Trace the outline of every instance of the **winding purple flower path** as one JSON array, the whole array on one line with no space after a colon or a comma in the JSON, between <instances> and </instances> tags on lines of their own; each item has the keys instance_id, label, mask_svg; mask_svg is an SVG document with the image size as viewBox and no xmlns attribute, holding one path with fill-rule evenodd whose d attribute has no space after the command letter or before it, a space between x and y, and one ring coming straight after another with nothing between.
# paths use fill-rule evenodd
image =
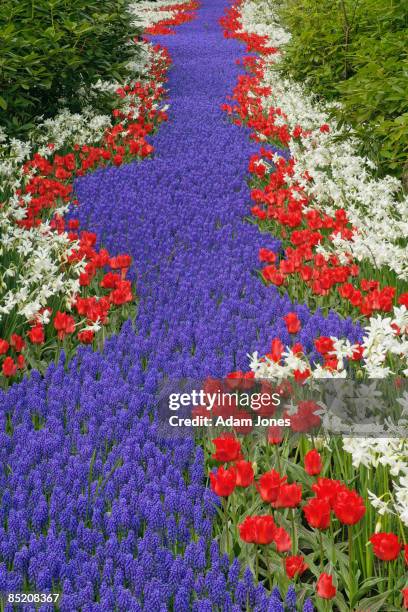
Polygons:
<instances>
[{"instance_id":1,"label":"winding purple flower path","mask_svg":"<svg viewBox=\"0 0 408 612\"><path fill-rule=\"evenodd\" d=\"M80 203L81 225L97 232L104 244L114 252L126 251L133 255L139 275L137 291L140 297L137 344L149 362L149 370L162 370L175 377L184 376L224 375L234 369L248 369L248 351L268 352L271 339L276 332L284 342L291 343L281 316L294 308L287 298L279 298L277 291L262 284L254 272L260 265L257 259L259 246L272 246L273 240L259 232L256 226L242 221L249 211L249 190L246 183L249 156L260 148L250 141L242 128L231 124L220 108L228 93L232 92L240 69L234 61L243 55L244 46L235 41L224 39L218 20L227 4L218 0L204 0L196 20L178 29L175 36L156 38L169 49L174 65L170 73L170 122L161 128L155 139L156 154L153 160L96 173L79 182L77 187ZM351 324L342 322L334 313L326 323L320 315L310 318L306 307L299 307L299 313L304 328L299 338L310 351L317 331L339 335L351 333Z\"/></svg>"},{"instance_id":2,"label":"winding purple flower path","mask_svg":"<svg viewBox=\"0 0 408 612\"><path fill-rule=\"evenodd\" d=\"M28 585L31 591L62 590L60 610L107 611L240 611L248 600L253 610L280 610L275 598L254 585L249 571L240 580L238 565L221 556L211 538L214 497L204 486L203 456L191 440L162 440L145 410L154 407L158 379L164 373L173 377L223 375L234 369L247 369L247 352L266 352L274 335L290 343L281 315L295 309L303 323L298 339L311 351L315 334L346 335L355 341L362 332L333 313L326 321L319 314L311 315L305 306L294 306L273 289L263 286L256 274L258 247L273 245L273 240L245 221L250 193L246 184L248 158L256 149L242 129L229 123L220 106L234 87L239 69L234 61L244 53L241 44L224 38L218 21L227 3L219 0L203 0L197 19L178 28L176 36L156 39L168 47L174 63L169 82L171 108L168 122L155 137L154 159L97 172L77 182L82 227L96 231L105 245L114 252L128 251L134 257L140 303L136 323L127 322L118 336L107 340L103 354L83 348L69 364L52 365L43 379L36 373L0 396L0 487L2 494L0 520L0 591L20 591Z\"/></svg>"}]
</instances>

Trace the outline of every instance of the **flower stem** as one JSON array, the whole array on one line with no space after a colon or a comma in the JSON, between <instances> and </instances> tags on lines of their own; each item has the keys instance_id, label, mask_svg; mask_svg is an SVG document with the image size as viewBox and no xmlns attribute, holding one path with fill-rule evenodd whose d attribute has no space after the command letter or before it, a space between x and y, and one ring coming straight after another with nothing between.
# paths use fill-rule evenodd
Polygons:
<instances>
[{"instance_id":1,"label":"flower stem","mask_svg":"<svg viewBox=\"0 0 408 612\"><path fill-rule=\"evenodd\" d=\"M353 602L354 596L354 573L353 571L354 567L353 550L353 546L352 525L348 525L348 541L349 563L349 595L350 609L352 609Z\"/></svg>"},{"instance_id":2,"label":"flower stem","mask_svg":"<svg viewBox=\"0 0 408 612\"><path fill-rule=\"evenodd\" d=\"M294 556L296 554L297 546L297 536L296 529L295 516L295 512L294 508L291 508L290 513L291 511L292 536L292 552Z\"/></svg>"},{"instance_id":3,"label":"flower stem","mask_svg":"<svg viewBox=\"0 0 408 612\"><path fill-rule=\"evenodd\" d=\"M279 474L281 474L281 466L279 450L279 445L277 445L277 444L273 446L275 446L275 450L277 462L277 466Z\"/></svg>"},{"instance_id":4,"label":"flower stem","mask_svg":"<svg viewBox=\"0 0 408 612\"><path fill-rule=\"evenodd\" d=\"M228 556L231 557L230 544L229 524L228 509L229 501L229 497L225 497L227 498L223 498L225 517L226 540L226 547Z\"/></svg>"},{"instance_id":5,"label":"flower stem","mask_svg":"<svg viewBox=\"0 0 408 612\"><path fill-rule=\"evenodd\" d=\"M319 530L320 549L320 568L322 573L323 571L324 552L323 543L323 539L322 532L323 531Z\"/></svg>"}]
</instances>

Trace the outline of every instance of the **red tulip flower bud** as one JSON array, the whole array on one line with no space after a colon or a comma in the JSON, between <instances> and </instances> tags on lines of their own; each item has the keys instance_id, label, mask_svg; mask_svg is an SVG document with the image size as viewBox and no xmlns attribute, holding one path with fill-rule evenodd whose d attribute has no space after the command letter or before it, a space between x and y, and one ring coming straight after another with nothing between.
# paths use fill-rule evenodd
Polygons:
<instances>
[{"instance_id":1,"label":"red tulip flower bud","mask_svg":"<svg viewBox=\"0 0 408 612\"><path fill-rule=\"evenodd\" d=\"M331 599L335 597L336 593L336 588L333 584L333 580L332 576L326 573L322 573L319 578L317 584L316 588L318 596L324 599Z\"/></svg>"},{"instance_id":2,"label":"red tulip flower bud","mask_svg":"<svg viewBox=\"0 0 408 612\"><path fill-rule=\"evenodd\" d=\"M211 488L218 496L227 497L232 494L236 486L236 473L235 468L232 467L226 470L222 467L220 467L217 472L211 472L210 475Z\"/></svg>"},{"instance_id":3,"label":"red tulip flower bud","mask_svg":"<svg viewBox=\"0 0 408 612\"><path fill-rule=\"evenodd\" d=\"M293 579L296 575L300 575L308 569L308 565L304 561L304 557L300 555L296 555L292 556L288 556L285 561L285 567L286 573L289 579Z\"/></svg>"},{"instance_id":4,"label":"red tulip flower bud","mask_svg":"<svg viewBox=\"0 0 408 612\"><path fill-rule=\"evenodd\" d=\"M253 482L254 478L254 473L252 463L244 460L240 460L235 463L236 475L236 485L242 487L247 487Z\"/></svg>"},{"instance_id":5,"label":"red tulip flower bud","mask_svg":"<svg viewBox=\"0 0 408 612\"><path fill-rule=\"evenodd\" d=\"M295 334L299 332L301 328L301 323L296 313L292 312L289 312L284 318L288 332L292 334Z\"/></svg>"},{"instance_id":6,"label":"red tulip flower bud","mask_svg":"<svg viewBox=\"0 0 408 612\"><path fill-rule=\"evenodd\" d=\"M281 477L279 473L272 469L272 470L262 475L258 482L257 489L261 496L264 501L270 503L275 502L278 496L281 485L286 481L286 477Z\"/></svg>"},{"instance_id":7,"label":"red tulip flower bud","mask_svg":"<svg viewBox=\"0 0 408 612\"><path fill-rule=\"evenodd\" d=\"M322 470L322 460L320 455L316 449L313 449L306 454L304 462L305 464L305 471L310 475L319 475Z\"/></svg>"}]
</instances>

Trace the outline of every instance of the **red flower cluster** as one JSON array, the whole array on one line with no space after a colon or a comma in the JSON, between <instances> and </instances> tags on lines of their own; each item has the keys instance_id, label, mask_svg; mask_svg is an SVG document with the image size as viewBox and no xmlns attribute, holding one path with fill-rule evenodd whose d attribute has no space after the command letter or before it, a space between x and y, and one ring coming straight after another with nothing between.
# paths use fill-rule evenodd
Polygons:
<instances>
[{"instance_id":1,"label":"red flower cluster","mask_svg":"<svg viewBox=\"0 0 408 612\"><path fill-rule=\"evenodd\" d=\"M264 545L274 543L278 552L285 552L291 549L291 540L289 534L281 527L277 527L272 516L270 515L262 515L258 516L247 516L244 521L239 527L240 538L247 543L252 543Z\"/></svg>"},{"instance_id":2,"label":"red flower cluster","mask_svg":"<svg viewBox=\"0 0 408 612\"><path fill-rule=\"evenodd\" d=\"M152 35L166 35L175 34L174 27L190 21L195 18L195 12L199 5L198 1L192 0L190 2L167 5L158 9L160 11L168 11L173 12L173 16L169 18L160 20L160 21L145 30L145 34Z\"/></svg>"},{"instance_id":3,"label":"red flower cluster","mask_svg":"<svg viewBox=\"0 0 408 612\"><path fill-rule=\"evenodd\" d=\"M223 463L234 462L227 470L221 467L215 472L210 473L211 488L218 496L227 497L232 494L236 487L247 487L252 484L254 477L253 463L243 460L242 455L240 441L233 435L228 433L212 440L213 443L216 448L216 452L212 456L214 459Z\"/></svg>"},{"instance_id":4,"label":"red flower cluster","mask_svg":"<svg viewBox=\"0 0 408 612\"><path fill-rule=\"evenodd\" d=\"M242 25L240 20L239 7L239 2L229 8L229 9L226 13L219 21L224 30L224 36L227 38L237 38L247 44L247 52L258 52L267 55L273 54L277 52L278 49L268 46L268 36L261 36L253 33L249 34L242 31Z\"/></svg>"},{"instance_id":5,"label":"red flower cluster","mask_svg":"<svg viewBox=\"0 0 408 612\"><path fill-rule=\"evenodd\" d=\"M316 495L312 498L304 505L303 510L306 520L311 527L322 530L326 529L330 526L331 516L332 510L336 517L342 524L351 525L355 524L361 520L365 514L366 510L363 498L354 491L350 490L338 481L325 478L320 478L311 486Z\"/></svg>"}]
</instances>

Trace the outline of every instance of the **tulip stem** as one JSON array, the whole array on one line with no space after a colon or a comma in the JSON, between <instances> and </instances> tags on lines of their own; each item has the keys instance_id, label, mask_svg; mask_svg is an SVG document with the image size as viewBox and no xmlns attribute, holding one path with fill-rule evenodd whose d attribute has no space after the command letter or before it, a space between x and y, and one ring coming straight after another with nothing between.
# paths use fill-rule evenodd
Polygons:
<instances>
[{"instance_id":1,"label":"tulip stem","mask_svg":"<svg viewBox=\"0 0 408 612\"><path fill-rule=\"evenodd\" d=\"M389 591L391 595L391 599L393 599L393 575L397 568L396 569L396 565L397 564L390 561L387 563L388 567L388 591Z\"/></svg>"},{"instance_id":2,"label":"tulip stem","mask_svg":"<svg viewBox=\"0 0 408 612\"><path fill-rule=\"evenodd\" d=\"M322 532L323 531L319 530L320 549L320 564L321 572L323 572L324 550L323 545L323 539Z\"/></svg>"},{"instance_id":3,"label":"tulip stem","mask_svg":"<svg viewBox=\"0 0 408 612\"><path fill-rule=\"evenodd\" d=\"M279 450L279 445L273 445L275 446L275 450L277 461L277 466L279 474L281 474L281 466Z\"/></svg>"},{"instance_id":4,"label":"tulip stem","mask_svg":"<svg viewBox=\"0 0 408 612\"><path fill-rule=\"evenodd\" d=\"M268 576L269 578L269 589L272 594L273 586L273 582L271 566L271 559L269 555L267 555Z\"/></svg>"},{"instance_id":5,"label":"tulip stem","mask_svg":"<svg viewBox=\"0 0 408 612\"><path fill-rule=\"evenodd\" d=\"M229 529L228 508L229 497L225 497L223 501L224 501L225 522L226 536L226 547L228 556L231 557L230 552L230 544Z\"/></svg>"},{"instance_id":6,"label":"tulip stem","mask_svg":"<svg viewBox=\"0 0 408 612\"><path fill-rule=\"evenodd\" d=\"M353 602L354 596L354 575L353 571L354 565L353 560L353 556L352 525L348 525L348 541L349 563L349 595L350 609L352 609Z\"/></svg>"},{"instance_id":7,"label":"tulip stem","mask_svg":"<svg viewBox=\"0 0 408 612\"><path fill-rule=\"evenodd\" d=\"M259 547L257 543L255 546L255 571L256 575L255 578L257 585L259 581Z\"/></svg>"},{"instance_id":8,"label":"tulip stem","mask_svg":"<svg viewBox=\"0 0 408 612\"><path fill-rule=\"evenodd\" d=\"M297 539L295 517L295 512L294 508L291 508L290 512L291 512L292 533L292 552L294 556L296 554L297 546Z\"/></svg>"}]
</instances>

